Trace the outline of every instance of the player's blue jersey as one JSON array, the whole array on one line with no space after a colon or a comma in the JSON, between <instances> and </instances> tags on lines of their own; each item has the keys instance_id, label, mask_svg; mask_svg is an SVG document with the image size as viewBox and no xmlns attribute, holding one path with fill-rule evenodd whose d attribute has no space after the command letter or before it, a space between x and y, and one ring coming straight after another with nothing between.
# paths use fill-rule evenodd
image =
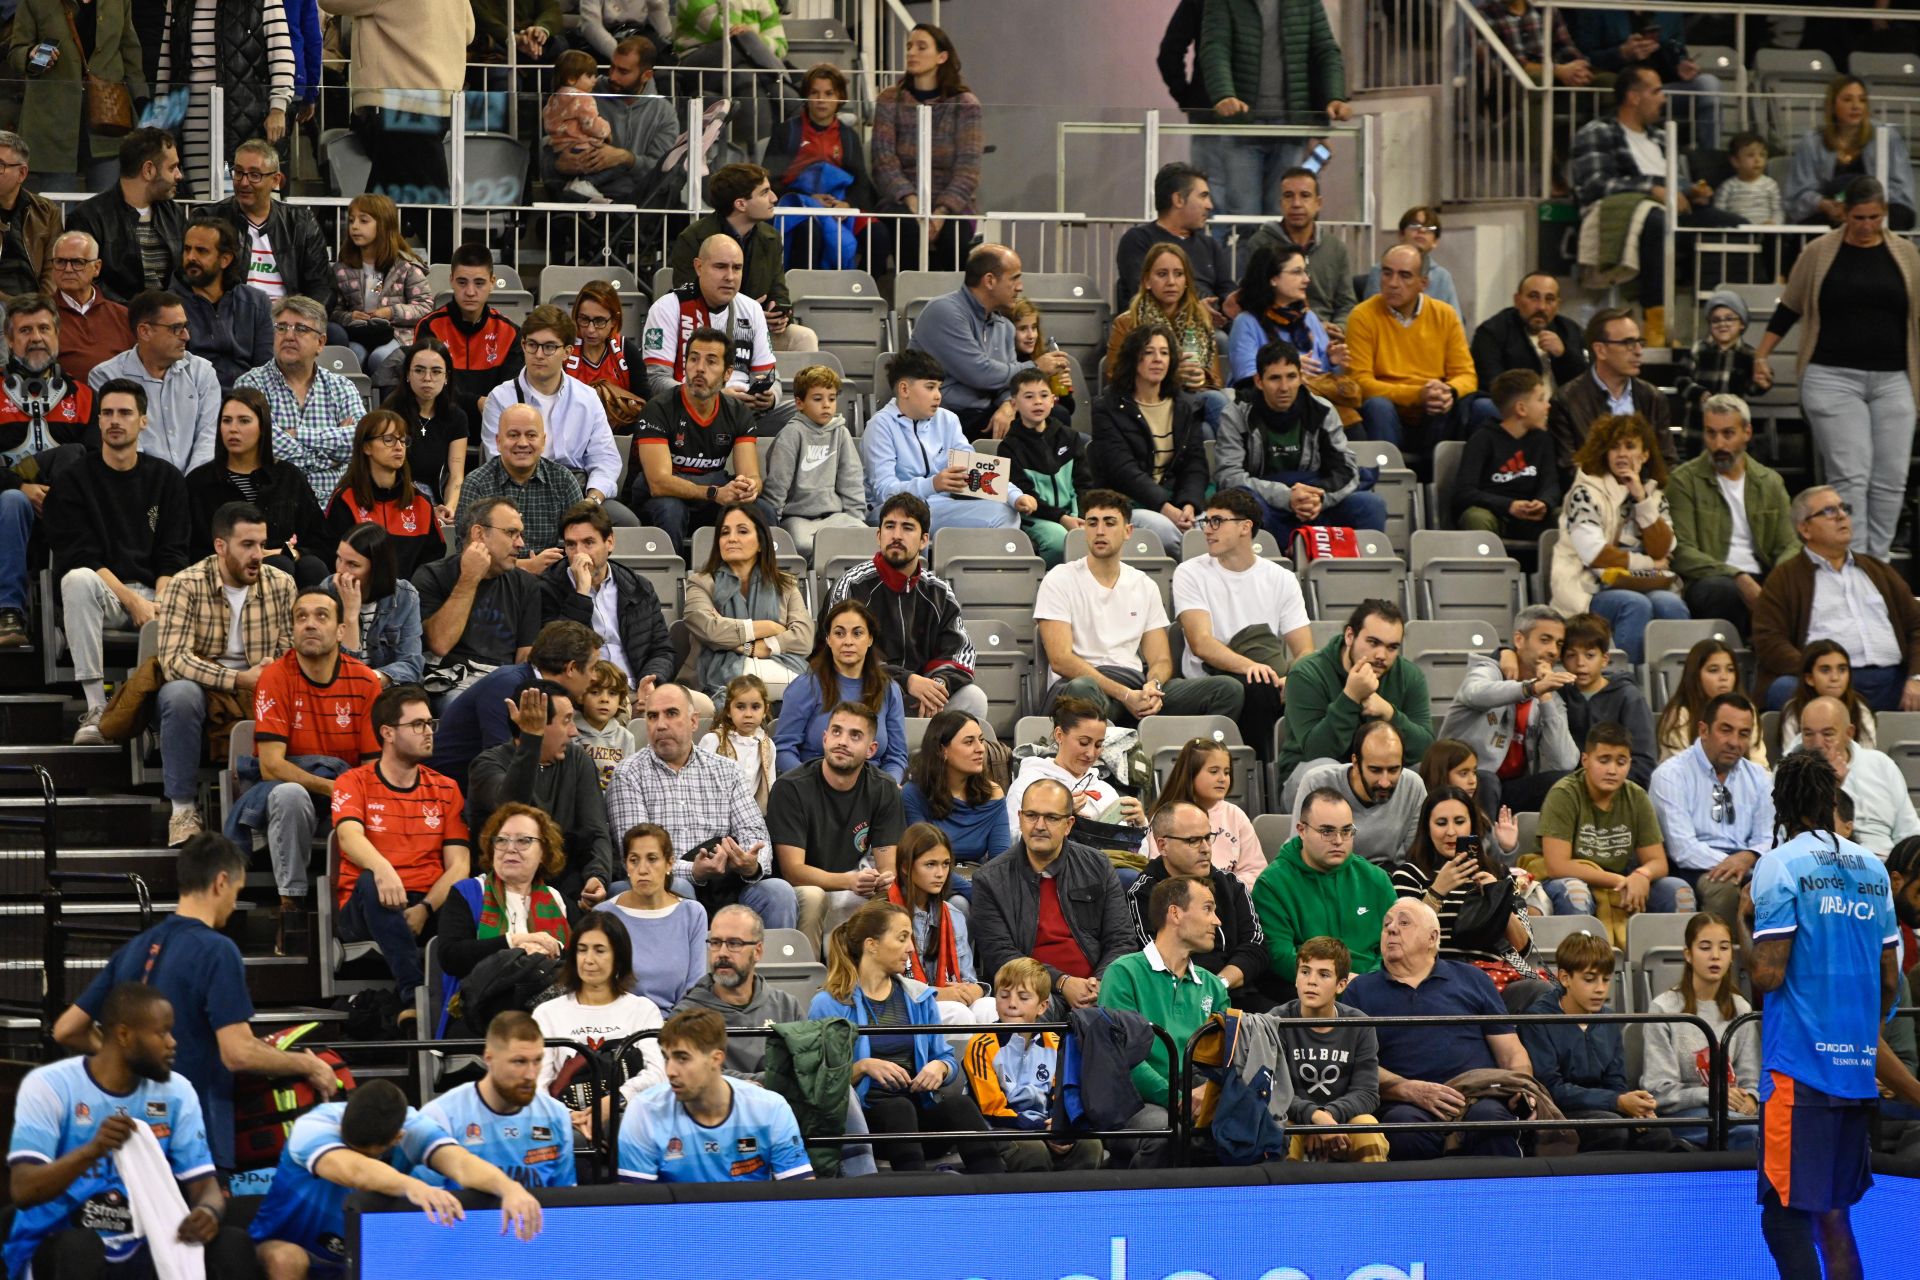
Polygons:
<instances>
[{"instance_id":1,"label":"player's blue jersey","mask_svg":"<svg viewBox=\"0 0 1920 1280\"><path fill-rule=\"evenodd\" d=\"M743 1182L811 1178L813 1171L792 1109L782 1096L745 1081L729 1078L733 1105L725 1119L710 1128L699 1124L689 1115L668 1084L653 1085L635 1097L622 1116L619 1138L619 1176L623 1181L704 1182Z\"/></svg>"},{"instance_id":2,"label":"player's blue jersey","mask_svg":"<svg viewBox=\"0 0 1920 1280\"><path fill-rule=\"evenodd\" d=\"M165 1084L139 1078L133 1090L123 1095L106 1091L93 1080L84 1057L72 1057L34 1069L24 1079L18 1092L8 1163L49 1163L87 1144L107 1117L123 1113L150 1126L177 1179L183 1182L214 1174L201 1107L191 1083L176 1072ZM139 1251L145 1241L134 1225L127 1191L110 1154L86 1169L64 1192L41 1204L17 1210L3 1253L7 1275L18 1276L26 1269L36 1248L49 1236L68 1227L91 1228L101 1236L109 1263L123 1262Z\"/></svg>"},{"instance_id":3,"label":"player's blue jersey","mask_svg":"<svg viewBox=\"0 0 1920 1280\"><path fill-rule=\"evenodd\" d=\"M469 1083L442 1095L423 1108L421 1113L470 1154L502 1170L525 1187L575 1186L577 1181L570 1113L554 1097L537 1092L532 1102L518 1113L504 1114L494 1111L481 1095L479 1083Z\"/></svg>"},{"instance_id":4,"label":"player's blue jersey","mask_svg":"<svg viewBox=\"0 0 1920 1280\"><path fill-rule=\"evenodd\" d=\"M1880 1028L1880 979L1882 950L1900 941L1888 875L1879 857L1864 847L1824 832L1804 833L1770 851L1757 864L1752 883L1755 939L1791 937L1794 944L1781 988L1768 994L1764 1004L1761 1098L1770 1098L1775 1070L1838 1100L1876 1097L1875 1065Z\"/></svg>"},{"instance_id":5,"label":"player's blue jersey","mask_svg":"<svg viewBox=\"0 0 1920 1280\"><path fill-rule=\"evenodd\" d=\"M346 1102L321 1104L295 1122L274 1175L272 1186L251 1223L250 1234L255 1241L280 1240L300 1245L317 1257L345 1261L344 1206L350 1190L315 1173L314 1164L328 1152L348 1148L340 1133ZM385 1161L403 1172L424 1164L435 1149L451 1142L436 1124L409 1107L398 1144L386 1154Z\"/></svg>"}]
</instances>

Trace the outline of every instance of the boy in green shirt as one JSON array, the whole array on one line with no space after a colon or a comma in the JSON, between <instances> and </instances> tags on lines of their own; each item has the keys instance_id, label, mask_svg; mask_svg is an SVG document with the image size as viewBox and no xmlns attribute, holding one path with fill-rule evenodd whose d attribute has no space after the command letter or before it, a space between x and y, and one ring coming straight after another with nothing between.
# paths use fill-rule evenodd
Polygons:
<instances>
[{"instance_id":1,"label":"boy in green shirt","mask_svg":"<svg viewBox=\"0 0 1920 1280\"><path fill-rule=\"evenodd\" d=\"M1587 732L1579 768L1555 784L1542 805L1539 828L1547 891L1556 915L1593 915L1597 892L1610 890L1619 909L1629 915L1643 911L1692 913L1696 908L1693 891L1681 878L1671 875L1662 835L1650 796L1627 776L1632 766L1631 736L1617 723L1601 722Z\"/></svg>"}]
</instances>

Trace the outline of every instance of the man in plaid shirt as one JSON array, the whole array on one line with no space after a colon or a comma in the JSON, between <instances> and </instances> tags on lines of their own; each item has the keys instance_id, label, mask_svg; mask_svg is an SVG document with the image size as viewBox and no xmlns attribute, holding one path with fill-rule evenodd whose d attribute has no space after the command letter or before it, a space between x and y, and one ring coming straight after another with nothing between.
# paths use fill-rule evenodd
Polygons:
<instances>
[{"instance_id":1,"label":"man in plaid shirt","mask_svg":"<svg viewBox=\"0 0 1920 1280\"><path fill-rule=\"evenodd\" d=\"M338 488L350 457L353 436L366 407L356 386L344 376L317 366L326 339L327 315L319 303L301 296L287 296L273 303L274 360L238 377L235 386L256 388L266 396L271 410L272 445L275 458L295 464L304 474L323 508Z\"/></svg>"},{"instance_id":2,"label":"man in plaid shirt","mask_svg":"<svg viewBox=\"0 0 1920 1280\"><path fill-rule=\"evenodd\" d=\"M165 794L171 803L168 844L177 847L204 828L197 806L199 767L205 754L204 731L210 694L221 693L237 699L240 718L251 712L250 699L264 669L291 648L291 612L295 583L290 575L265 563L267 527L263 512L249 503L233 502L217 509L212 526L214 553L173 577L157 599L158 661L164 683L158 694L160 739Z\"/></svg>"},{"instance_id":3,"label":"man in plaid shirt","mask_svg":"<svg viewBox=\"0 0 1920 1280\"><path fill-rule=\"evenodd\" d=\"M454 527L470 528L470 514L480 502L501 496L511 500L523 519L526 556L517 562L528 573L539 574L560 560L560 516L584 497L580 481L570 469L546 455L548 438L540 409L533 404L513 403L501 412L498 422L498 453L467 475L461 489L461 505Z\"/></svg>"},{"instance_id":4,"label":"man in plaid shirt","mask_svg":"<svg viewBox=\"0 0 1920 1280\"><path fill-rule=\"evenodd\" d=\"M652 821L667 829L677 852L673 889L680 896L697 898L710 914L736 902L757 910L768 928L793 928L797 920L797 899L792 885L773 876L773 856L765 821L737 765L694 745L699 730L687 690L678 684L662 684L653 691L645 712L650 742L616 767L607 787L609 827L618 839L636 823Z\"/></svg>"},{"instance_id":5,"label":"man in plaid shirt","mask_svg":"<svg viewBox=\"0 0 1920 1280\"><path fill-rule=\"evenodd\" d=\"M1482 0L1479 8L1482 16L1535 82L1540 83L1547 59L1543 35L1541 10L1529 0ZM1591 66L1585 56L1573 42L1561 13L1557 10L1553 16L1552 70L1556 82L1563 86L1580 87L1590 84L1593 78Z\"/></svg>"}]
</instances>

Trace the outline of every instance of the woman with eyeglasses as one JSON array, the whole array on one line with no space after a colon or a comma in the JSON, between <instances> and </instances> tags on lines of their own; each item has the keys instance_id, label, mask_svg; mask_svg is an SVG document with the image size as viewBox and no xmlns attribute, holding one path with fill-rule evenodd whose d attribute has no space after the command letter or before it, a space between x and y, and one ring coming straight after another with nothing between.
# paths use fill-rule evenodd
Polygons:
<instances>
[{"instance_id":1,"label":"woman with eyeglasses","mask_svg":"<svg viewBox=\"0 0 1920 1280\"><path fill-rule=\"evenodd\" d=\"M537 1004L531 1013L546 1039L568 1040L609 1050L637 1032L658 1029L663 1023L662 1010L651 1000L630 990L632 957L630 937L619 922L601 913L591 913L579 922L567 947L560 979L562 994ZM560 1098L571 1112L575 1128L583 1134L590 1133L591 1075L574 1061L580 1056L566 1047L547 1048L536 1087ZM645 1088L665 1080L664 1059L656 1038L638 1041L634 1088ZM610 1090L622 1087L623 1080L606 1081Z\"/></svg>"},{"instance_id":2,"label":"woman with eyeglasses","mask_svg":"<svg viewBox=\"0 0 1920 1280\"><path fill-rule=\"evenodd\" d=\"M1231 327L1228 346L1228 382L1236 388L1249 388L1257 374L1257 353L1270 342L1283 339L1293 345L1301 357L1301 369L1307 389L1336 406L1343 427L1356 422L1361 398L1358 383L1345 373L1346 343L1309 306L1310 268L1304 248L1284 240L1276 247L1263 245L1251 254L1239 288L1241 309Z\"/></svg>"},{"instance_id":3,"label":"woman with eyeglasses","mask_svg":"<svg viewBox=\"0 0 1920 1280\"><path fill-rule=\"evenodd\" d=\"M623 303L612 281L594 280L580 288L571 311L576 333L565 366L566 375L593 388L600 399L612 429L631 430L646 402L646 374L637 338L623 335Z\"/></svg>"},{"instance_id":4,"label":"woman with eyeglasses","mask_svg":"<svg viewBox=\"0 0 1920 1280\"><path fill-rule=\"evenodd\" d=\"M1840 227L1810 242L1799 256L1755 354L1755 373L1776 378L1769 358L1795 324L1805 322L1797 358L1802 405L1828 482L1863 519L1863 536L1853 548L1884 562L1889 556L1904 500L1920 387L1920 250L1904 237L1887 234L1888 193L1879 181L1862 175L1848 183L1841 197L1845 217Z\"/></svg>"},{"instance_id":5,"label":"woman with eyeglasses","mask_svg":"<svg viewBox=\"0 0 1920 1280\"><path fill-rule=\"evenodd\" d=\"M357 524L374 521L386 530L394 550L398 576L410 578L417 566L442 557L445 547L433 504L413 484L409 453L410 437L407 421L394 411L379 409L365 414L354 433L351 455L339 488L332 494L324 515L331 540L338 542Z\"/></svg>"},{"instance_id":6,"label":"woman with eyeglasses","mask_svg":"<svg viewBox=\"0 0 1920 1280\"><path fill-rule=\"evenodd\" d=\"M437 953L443 973L442 1008L446 1008L460 985L487 957L511 949L557 961L569 943L574 926L565 900L547 884L565 866L564 839L556 823L542 810L517 802L498 807L481 832L474 855L479 874L456 882L439 912ZM440 1035L448 1035L449 1014L441 1013ZM465 1029L471 1034L484 1034L482 1027Z\"/></svg>"},{"instance_id":7,"label":"woman with eyeglasses","mask_svg":"<svg viewBox=\"0 0 1920 1280\"><path fill-rule=\"evenodd\" d=\"M1419 250L1427 276L1427 284L1423 292L1425 296L1445 303L1461 314L1462 324L1470 334L1473 328L1461 310L1454 282L1447 268L1431 260L1431 256L1441 237L1442 231L1439 208L1430 206L1416 206L1402 213L1398 224L1399 242ZM1380 293L1380 266L1377 260L1370 270L1360 295L1363 300Z\"/></svg>"},{"instance_id":8,"label":"woman with eyeglasses","mask_svg":"<svg viewBox=\"0 0 1920 1280\"><path fill-rule=\"evenodd\" d=\"M707 973L706 941L708 930L706 911L698 902L674 892L674 852L671 837L665 829L652 823L640 823L630 827L621 839L628 887L595 908L622 924L630 937L634 968L628 988L669 1010Z\"/></svg>"},{"instance_id":9,"label":"woman with eyeglasses","mask_svg":"<svg viewBox=\"0 0 1920 1280\"><path fill-rule=\"evenodd\" d=\"M1232 756L1224 743L1197 737L1184 744L1148 813L1149 824L1163 810L1176 803L1192 804L1207 814L1211 829L1211 865L1236 877L1250 891L1268 861L1246 811L1227 798L1233 782ZM1150 832L1142 849L1150 861L1162 853Z\"/></svg>"},{"instance_id":10,"label":"woman with eyeglasses","mask_svg":"<svg viewBox=\"0 0 1920 1280\"><path fill-rule=\"evenodd\" d=\"M186 479L194 510L193 531L199 555L211 554L212 515L224 504L239 501L254 504L267 518L268 563L294 576L300 586L318 584L329 573L328 545L333 541L307 479L297 467L273 457L270 407L263 393L251 388L236 388L222 397L214 440L213 460L188 472Z\"/></svg>"},{"instance_id":11,"label":"woman with eyeglasses","mask_svg":"<svg viewBox=\"0 0 1920 1280\"><path fill-rule=\"evenodd\" d=\"M1669 560L1675 542L1668 502L1663 490L1668 473L1651 425L1638 414L1605 416L1594 423L1574 459L1575 479L1566 496L1560 516L1561 539L1556 545L1551 566L1552 605L1567 616L1590 611L1608 620L1615 643L1636 665L1644 660L1644 634L1649 620L1690 618L1685 601L1672 589L1677 581Z\"/></svg>"}]
</instances>

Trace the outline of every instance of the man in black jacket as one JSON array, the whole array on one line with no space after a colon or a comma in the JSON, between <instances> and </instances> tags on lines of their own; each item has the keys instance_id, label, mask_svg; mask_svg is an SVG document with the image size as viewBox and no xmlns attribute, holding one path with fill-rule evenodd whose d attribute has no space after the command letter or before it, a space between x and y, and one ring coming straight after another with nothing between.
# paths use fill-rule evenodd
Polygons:
<instances>
[{"instance_id":1,"label":"man in black jacket","mask_svg":"<svg viewBox=\"0 0 1920 1280\"><path fill-rule=\"evenodd\" d=\"M614 527L600 504L584 500L571 506L560 518L562 557L542 574L542 625L564 619L587 625L602 637L601 657L624 672L633 690L633 714L642 717L655 684L672 679L674 666L669 630L661 603L651 584L634 570L611 559L615 549Z\"/></svg>"},{"instance_id":2,"label":"man in black jacket","mask_svg":"<svg viewBox=\"0 0 1920 1280\"><path fill-rule=\"evenodd\" d=\"M1497 421L1499 415L1485 392L1501 373L1517 368L1539 373L1547 380L1549 397L1557 387L1577 380L1588 369L1587 346L1577 323L1559 314L1560 292L1557 279L1546 272L1532 272L1523 277L1513 297L1513 305L1484 321L1472 335L1470 348L1481 392L1472 397L1470 412L1474 423Z\"/></svg>"},{"instance_id":3,"label":"man in black jacket","mask_svg":"<svg viewBox=\"0 0 1920 1280\"><path fill-rule=\"evenodd\" d=\"M172 135L162 129L142 128L129 133L120 146L118 183L83 202L68 215L66 229L88 231L98 244L102 270L98 284L117 300L124 301L145 290L164 290L180 263L185 213L172 197L182 176L178 148Z\"/></svg>"},{"instance_id":4,"label":"man in black jacket","mask_svg":"<svg viewBox=\"0 0 1920 1280\"><path fill-rule=\"evenodd\" d=\"M201 211L232 223L247 265L244 281L272 299L291 294L310 297L332 313L337 295L330 248L313 214L307 208L289 205L275 196L285 183L276 149L263 139L249 139L236 148L232 168L234 195Z\"/></svg>"},{"instance_id":5,"label":"man in black jacket","mask_svg":"<svg viewBox=\"0 0 1920 1280\"><path fill-rule=\"evenodd\" d=\"M497 808L511 802L534 805L552 817L565 835L566 866L553 883L562 898L589 910L604 899L615 878L612 842L596 763L576 741L574 697L570 691L553 680L533 680L520 690L513 717L514 738L481 752L469 767L465 817L471 831L481 831Z\"/></svg>"},{"instance_id":6,"label":"man in black jacket","mask_svg":"<svg viewBox=\"0 0 1920 1280\"><path fill-rule=\"evenodd\" d=\"M1067 1009L1089 1007L1098 999L1100 976L1117 957L1141 949L1132 915L1111 864L1100 852L1068 839L1074 824L1074 801L1065 784L1050 778L1033 782L1022 795L1018 820L1022 839L981 867L974 877L970 912L978 973L995 973L1009 960L1028 955L1045 966L1055 985L1049 1019L1063 1017Z\"/></svg>"},{"instance_id":7,"label":"man in black jacket","mask_svg":"<svg viewBox=\"0 0 1920 1280\"><path fill-rule=\"evenodd\" d=\"M1234 1007L1251 1012L1270 1011L1274 1002L1259 993L1256 986L1272 965L1262 930L1245 885L1230 872L1212 866L1213 829L1205 811L1190 803L1173 803L1162 808L1151 822L1152 846L1158 852L1125 891L1140 948L1153 937L1147 926L1149 900L1155 886L1170 877L1206 878L1212 885L1219 921L1214 948L1191 956L1191 960L1220 977L1231 993Z\"/></svg>"},{"instance_id":8,"label":"man in black jacket","mask_svg":"<svg viewBox=\"0 0 1920 1280\"><path fill-rule=\"evenodd\" d=\"M1651 423L1669 470L1678 465L1666 395L1639 375L1645 346L1638 323L1626 309L1610 308L1598 311L1589 319L1584 336L1592 355L1591 371L1559 387L1553 396L1548 425L1555 444L1563 479L1570 478L1575 456L1595 421L1610 414L1637 413Z\"/></svg>"}]
</instances>

